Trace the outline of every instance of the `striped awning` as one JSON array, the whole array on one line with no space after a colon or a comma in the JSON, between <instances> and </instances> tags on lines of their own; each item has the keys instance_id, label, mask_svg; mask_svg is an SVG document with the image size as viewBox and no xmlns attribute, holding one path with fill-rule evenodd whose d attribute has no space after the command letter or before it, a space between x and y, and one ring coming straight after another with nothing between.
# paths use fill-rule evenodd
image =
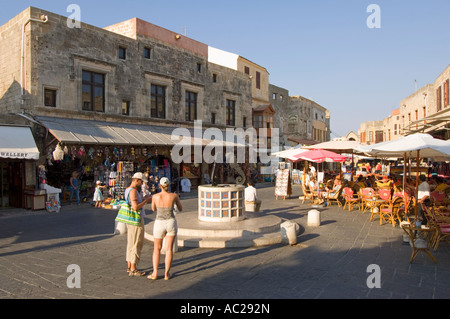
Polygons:
<instances>
[{"instance_id":1,"label":"striped awning","mask_svg":"<svg viewBox=\"0 0 450 319\"><path fill-rule=\"evenodd\" d=\"M65 144L102 145L144 145L149 146L156 145L160 146L189 145L210 145L216 143L228 145L226 141L215 141L203 138L203 131L200 137L196 137L193 128L186 128L189 138L182 139L176 131L177 127L149 125L125 123L117 123L101 121L86 120L62 118L46 117L37 116L36 118L42 125L46 127L53 136L60 142ZM231 143L232 146L243 146L237 143Z\"/></svg>"}]
</instances>

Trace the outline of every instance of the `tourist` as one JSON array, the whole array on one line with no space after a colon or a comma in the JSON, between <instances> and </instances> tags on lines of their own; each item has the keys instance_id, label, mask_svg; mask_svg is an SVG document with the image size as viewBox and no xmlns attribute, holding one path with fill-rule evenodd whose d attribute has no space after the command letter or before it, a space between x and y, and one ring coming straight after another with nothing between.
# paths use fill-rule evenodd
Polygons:
<instances>
[{"instance_id":1,"label":"tourist","mask_svg":"<svg viewBox=\"0 0 450 319\"><path fill-rule=\"evenodd\" d=\"M247 186L245 189L245 204L248 205L254 205L255 207L254 211L257 212L259 212L261 205L261 200L258 199L256 189L254 186L254 182L250 181L247 182Z\"/></svg>"},{"instance_id":2,"label":"tourist","mask_svg":"<svg viewBox=\"0 0 450 319\"><path fill-rule=\"evenodd\" d=\"M73 196L75 193L76 200L78 206L80 204L79 189L80 191L81 182L78 178L79 173L76 171L75 170L72 174L72 176L70 179L70 197L69 202L71 205Z\"/></svg>"},{"instance_id":3,"label":"tourist","mask_svg":"<svg viewBox=\"0 0 450 319\"><path fill-rule=\"evenodd\" d=\"M144 272L137 270L137 265L140 260L144 237L144 214L143 207L152 200L152 196L142 197L138 190L140 190L143 183L147 181L143 174L139 172L133 175L131 184L125 191L124 196L128 201L133 210L140 212L140 224L137 226L126 224L127 228L127 243L126 258L129 276L145 276Z\"/></svg>"},{"instance_id":4,"label":"tourist","mask_svg":"<svg viewBox=\"0 0 450 319\"><path fill-rule=\"evenodd\" d=\"M106 186L102 186L102 185L101 181L97 181L94 193L93 200L95 203L95 207L100 209L103 202L103 200L104 200L102 192L102 188L106 188Z\"/></svg>"},{"instance_id":5,"label":"tourist","mask_svg":"<svg viewBox=\"0 0 450 319\"><path fill-rule=\"evenodd\" d=\"M152 203L152 209L156 214L156 219L154 223L153 235L154 239L153 264L153 272L146 278L156 280L157 276L163 239L165 236L165 280L171 279L170 272L173 256L173 246L176 239L178 228L174 213L174 205L176 204L178 211L182 212L182 205L178 195L174 193L170 193L169 190L170 180L166 177L162 177L159 184L161 192L153 196Z\"/></svg>"},{"instance_id":6,"label":"tourist","mask_svg":"<svg viewBox=\"0 0 450 319\"><path fill-rule=\"evenodd\" d=\"M421 220L423 225L427 224L426 223L426 220L422 205L429 206L430 202L430 186L426 180L427 179L425 175L420 175L419 178L421 182L419 186L418 187L417 198L418 216L419 220Z\"/></svg>"}]
</instances>

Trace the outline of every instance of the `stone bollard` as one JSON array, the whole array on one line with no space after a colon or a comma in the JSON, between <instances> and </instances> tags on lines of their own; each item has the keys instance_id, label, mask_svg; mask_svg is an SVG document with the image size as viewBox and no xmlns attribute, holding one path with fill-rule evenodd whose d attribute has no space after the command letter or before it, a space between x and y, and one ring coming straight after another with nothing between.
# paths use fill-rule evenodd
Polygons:
<instances>
[{"instance_id":1,"label":"stone bollard","mask_svg":"<svg viewBox=\"0 0 450 319\"><path fill-rule=\"evenodd\" d=\"M315 227L320 226L320 221L321 223L320 216L320 212L317 210L310 210L308 213L307 225L310 226Z\"/></svg>"},{"instance_id":2,"label":"stone bollard","mask_svg":"<svg viewBox=\"0 0 450 319\"><path fill-rule=\"evenodd\" d=\"M297 223L290 221L286 221L280 225L281 231L281 237L282 243L286 244L293 245L297 244L297 235L299 231L299 226Z\"/></svg>"}]
</instances>

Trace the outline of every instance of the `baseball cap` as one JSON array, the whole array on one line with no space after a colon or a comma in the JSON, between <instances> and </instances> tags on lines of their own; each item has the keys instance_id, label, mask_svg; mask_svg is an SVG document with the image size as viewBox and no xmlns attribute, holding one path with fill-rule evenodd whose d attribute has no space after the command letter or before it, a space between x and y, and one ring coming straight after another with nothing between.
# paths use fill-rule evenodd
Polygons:
<instances>
[{"instance_id":1,"label":"baseball cap","mask_svg":"<svg viewBox=\"0 0 450 319\"><path fill-rule=\"evenodd\" d=\"M132 177L132 179L139 179L145 182L147 182L147 180L144 175L143 173L139 172L135 173Z\"/></svg>"},{"instance_id":2,"label":"baseball cap","mask_svg":"<svg viewBox=\"0 0 450 319\"><path fill-rule=\"evenodd\" d=\"M162 177L160 180L160 185L164 185L162 186L168 185L170 184L170 180L166 177Z\"/></svg>"}]
</instances>

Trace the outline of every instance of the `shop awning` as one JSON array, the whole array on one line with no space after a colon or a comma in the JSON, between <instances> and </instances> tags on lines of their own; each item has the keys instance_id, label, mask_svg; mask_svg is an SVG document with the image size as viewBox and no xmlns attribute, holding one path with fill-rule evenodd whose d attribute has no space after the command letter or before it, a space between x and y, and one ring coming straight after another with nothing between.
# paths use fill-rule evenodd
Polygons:
<instances>
[{"instance_id":1,"label":"shop awning","mask_svg":"<svg viewBox=\"0 0 450 319\"><path fill-rule=\"evenodd\" d=\"M13 126L5 125L0 125L0 158L22 159L39 160L39 151L37 147L33 136L30 127Z\"/></svg>"},{"instance_id":2,"label":"shop awning","mask_svg":"<svg viewBox=\"0 0 450 319\"><path fill-rule=\"evenodd\" d=\"M135 146L140 145L152 146L150 145L167 146L181 145L185 142L176 139L172 141L172 133L177 127L158 126L126 123L116 123L100 121L83 120L62 118L44 117L37 116L36 119L46 127L54 137L64 144L105 145L131 145ZM196 144L205 145L209 143L217 143L227 145L229 144L223 141L217 142L202 138L195 137L194 129L187 129L190 133L191 139L184 141L190 145ZM245 146L238 143L231 143L232 146Z\"/></svg>"}]
</instances>

